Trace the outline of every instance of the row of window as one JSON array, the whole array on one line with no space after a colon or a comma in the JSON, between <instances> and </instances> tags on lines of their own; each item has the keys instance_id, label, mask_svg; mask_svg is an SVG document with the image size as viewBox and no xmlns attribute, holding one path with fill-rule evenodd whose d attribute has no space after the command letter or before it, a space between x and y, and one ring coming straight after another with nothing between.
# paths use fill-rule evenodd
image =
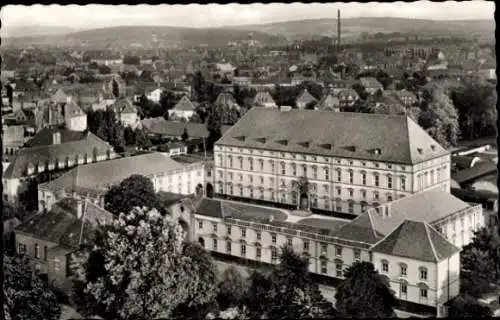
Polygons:
<instances>
[{"instance_id":1,"label":"row of window","mask_svg":"<svg viewBox=\"0 0 500 320\"><path fill-rule=\"evenodd\" d=\"M342 159L334 159L334 163L339 164L339 165L346 162L349 166L360 165L364 167L370 167L373 163L373 167L378 168L382 168L381 163L376 162L362 161L356 161L349 159L342 161ZM309 156L297 154L290 154L280 153L280 157L283 158L289 157L294 159L308 161L306 160L318 161L319 158L323 162L328 163L330 162L328 158L324 157L313 156ZM239 163L239 168L243 169L245 157L239 156L228 155L228 159L229 167L233 168L233 160L237 159ZM255 162L255 159L252 157L246 157L249 169L253 170ZM257 159L257 163L260 171L264 171L264 159ZM222 154L217 155L218 164L222 166L223 162L223 158ZM391 170L396 168L391 164L384 164L384 168ZM274 172L274 168L275 160L268 160L269 163L272 169L271 171ZM406 171L406 166L399 166L398 170ZM228 151L233 152L232 147ZM238 152L244 152L241 148ZM259 150L262 155L263 150ZM253 150L250 150L250 153L253 153ZM273 156L274 154L272 151L271 153Z\"/></svg>"},{"instance_id":2,"label":"row of window","mask_svg":"<svg viewBox=\"0 0 500 320\"><path fill-rule=\"evenodd\" d=\"M97 151L94 151L93 157L91 157L86 154L84 156L78 155L71 159L68 155L65 159L64 162L60 161L50 161L48 160L43 163L36 164L36 166L32 164L28 164L27 169L27 174L31 175L31 174L35 173L36 168L38 173L44 172L45 170L50 171L56 169L56 167L59 169L70 167L77 164L86 164L91 163L95 161L99 161L99 156L97 155ZM104 157L108 159L112 159L115 155L113 151L108 150Z\"/></svg>"},{"instance_id":3,"label":"row of window","mask_svg":"<svg viewBox=\"0 0 500 320\"><path fill-rule=\"evenodd\" d=\"M445 166L435 169L437 170L432 169L432 170L417 174L417 186L418 190L420 190L439 183L446 179L447 175L446 176L447 165L443 165Z\"/></svg>"},{"instance_id":4,"label":"row of window","mask_svg":"<svg viewBox=\"0 0 500 320\"><path fill-rule=\"evenodd\" d=\"M42 259L42 252L43 254L43 260L47 261L48 257L48 248L47 246L43 246L43 253L41 247L39 244L35 243L34 246L34 257L37 259ZM18 243L18 254L22 255L26 254L27 248L27 246L26 245L22 243Z\"/></svg>"},{"instance_id":5,"label":"row of window","mask_svg":"<svg viewBox=\"0 0 500 320\"><path fill-rule=\"evenodd\" d=\"M423 267L418 267L419 273L419 280L426 281L427 281L428 272L427 268ZM399 276L402 277L407 277L408 273L408 267L405 263L400 263L399 266ZM382 260L381 263L381 267L382 273L389 273L389 262L386 260Z\"/></svg>"}]
</instances>

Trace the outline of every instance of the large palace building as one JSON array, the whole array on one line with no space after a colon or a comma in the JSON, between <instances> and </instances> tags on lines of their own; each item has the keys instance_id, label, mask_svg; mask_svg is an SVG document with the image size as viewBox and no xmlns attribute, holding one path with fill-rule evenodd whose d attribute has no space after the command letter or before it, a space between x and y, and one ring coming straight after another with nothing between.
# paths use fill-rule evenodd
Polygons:
<instances>
[{"instance_id":1,"label":"large palace building","mask_svg":"<svg viewBox=\"0 0 500 320\"><path fill-rule=\"evenodd\" d=\"M450 185L450 153L442 147L409 117L404 116L301 110L284 111L264 108L253 108L217 141L214 150L216 174L214 178L216 194L241 200L250 199L276 203L300 210L325 211L347 213L358 215L369 208L436 187L449 191Z\"/></svg>"}]
</instances>

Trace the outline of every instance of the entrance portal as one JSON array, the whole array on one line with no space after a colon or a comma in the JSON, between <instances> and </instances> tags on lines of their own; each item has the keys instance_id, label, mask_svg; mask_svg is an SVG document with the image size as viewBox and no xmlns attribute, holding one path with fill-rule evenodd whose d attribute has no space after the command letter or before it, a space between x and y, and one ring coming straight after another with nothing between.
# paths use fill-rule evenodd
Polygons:
<instances>
[{"instance_id":1,"label":"entrance portal","mask_svg":"<svg viewBox=\"0 0 500 320\"><path fill-rule=\"evenodd\" d=\"M309 210L309 202L308 195L304 193L300 195L300 199L299 208L301 210Z\"/></svg>"},{"instance_id":2,"label":"entrance portal","mask_svg":"<svg viewBox=\"0 0 500 320\"><path fill-rule=\"evenodd\" d=\"M212 184L211 183L207 183L206 188L206 195L208 198L212 198L214 195L214 188Z\"/></svg>"}]
</instances>

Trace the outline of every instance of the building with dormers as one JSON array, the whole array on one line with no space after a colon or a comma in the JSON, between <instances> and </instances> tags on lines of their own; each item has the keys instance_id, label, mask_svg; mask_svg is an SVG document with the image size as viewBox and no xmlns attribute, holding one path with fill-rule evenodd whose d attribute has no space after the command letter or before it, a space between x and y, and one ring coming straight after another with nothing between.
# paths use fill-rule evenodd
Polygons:
<instances>
[{"instance_id":1,"label":"building with dormers","mask_svg":"<svg viewBox=\"0 0 500 320\"><path fill-rule=\"evenodd\" d=\"M137 110L133 104L127 99L120 99L113 104L108 107L109 109L113 110L117 118L117 120L121 122L124 126L128 126L134 129L140 125L140 122Z\"/></svg>"},{"instance_id":2,"label":"building with dormers","mask_svg":"<svg viewBox=\"0 0 500 320\"><path fill-rule=\"evenodd\" d=\"M450 153L442 147L409 117L357 113L304 110L282 111L264 108L254 108L247 113L216 142L214 150L215 164L215 186L217 194L243 200L248 199L264 201L292 208L330 212L337 212L358 215L372 207L436 187L450 191Z\"/></svg>"},{"instance_id":3,"label":"building with dormers","mask_svg":"<svg viewBox=\"0 0 500 320\"><path fill-rule=\"evenodd\" d=\"M306 108L308 104L315 103L317 103L317 99L311 95L307 89L304 89L301 93L297 98L296 101L296 105L298 109L304 109Z\"/></svg>"}]
</instances>

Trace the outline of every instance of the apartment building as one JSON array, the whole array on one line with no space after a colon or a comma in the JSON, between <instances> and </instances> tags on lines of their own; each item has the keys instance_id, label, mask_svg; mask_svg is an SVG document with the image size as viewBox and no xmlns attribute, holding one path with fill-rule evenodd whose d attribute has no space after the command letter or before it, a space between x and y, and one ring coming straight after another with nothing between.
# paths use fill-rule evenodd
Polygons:
<instances>
[{"instance_id":1,"label":"apartment building","mask_svg":"<svg viewBox=\"0 0 500 320\"><path fill-rule=\"evenodd\" d=\"M450 191L450 154L434 140L409 117L356 113L304 110L282 111L255 107L246 114L217 141L214 150L216 176L214 177L216 194L244 200L250 199L276 203L300 210L314 210L348 213L358 215L368 209L419 192L437 187Z\"/></svg>"}]
</instances>

